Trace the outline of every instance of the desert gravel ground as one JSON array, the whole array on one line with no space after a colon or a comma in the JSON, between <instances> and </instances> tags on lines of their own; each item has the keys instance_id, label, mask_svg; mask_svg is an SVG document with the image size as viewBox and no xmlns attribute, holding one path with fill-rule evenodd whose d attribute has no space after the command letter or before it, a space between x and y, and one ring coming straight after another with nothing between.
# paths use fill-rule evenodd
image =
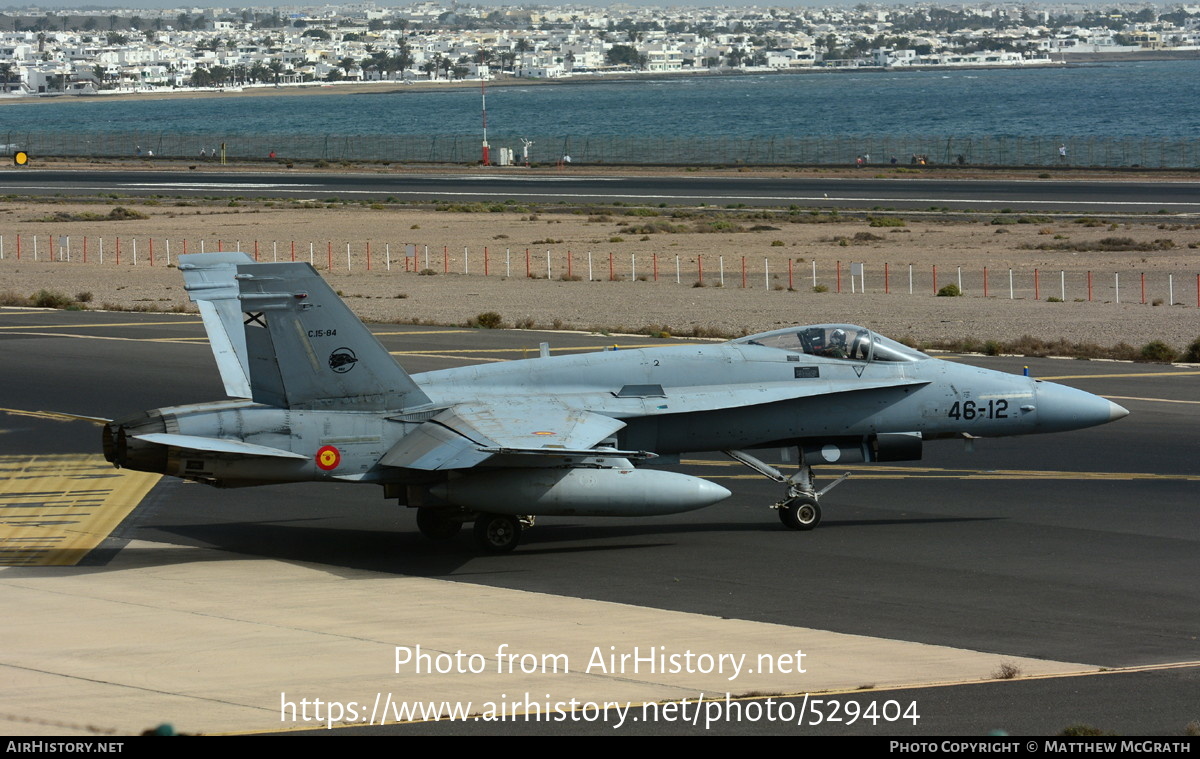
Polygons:
<instances>
[{"instance_id":1,"label":"desert gravel ground","mask_svg":"<svg viewBox=\"0 0 1200 759\"><path fill-rule=\"evenodd\" d=\"M696 231L714 220L710 210L655 208L487 211L483 205L448 211L402 205L177 200L85 202L49 199L0 203L4 258L0 262L0 291L11 300L46 288L72 296L90 292L89 308L117 307L167 311L188 306L178 272L165 265L168 244L173 260L182 250L257 249L260 260L290 260L293 241L299 259L310 258L358 314L371 321L461 324L483 312L499 313L504 324L633 332L652 325L675 334L750 333L798 323L847 322L866 325L890 336L924 341L1011 340L1026 336L1110 345L1160 340L1180 349L1200 337L1197 285L1200 226L1196 219L1161 216L1080 221L1074 216L904 214L903 226L871 226L866 217L807 211L763 219L750 209L721 212L717 231ZM1039 244L1094 243L1114 236L1159 246L1159 250L1121 252L1037 250ZM55 220L84 213L107 215L118 202L149 217L125 220ZM433 276L404 271L402 255L406 244L415 245L417 268L425 269L425 245ZM934 297L933 266L939 287L962 279L965 297ZM867 292L850 275L850 262L864 263ZM525 275L525 249L530 251L532 278ZM565 281L569 250L575 281ZM1039 270L1039 300L1034 300L1034 268ZM813 261L819 284L829 291L813 292ZM372 268L366 271L366 243L371 243ZM742 288L742 257L746 257L747 287ZM988 298L983 293L983 268L988 268ZM1092 299L1088 301L1087 272L1092 271ZM1046 302L1061 295L1065 278L1066 302ZM1146 303L1142 305L1141 274L1146 278ZM610 253L617 281L608 280ZM1013 269L1013 300L1009 296L1009 268ZM68 235L71 262L62 259ZM594 281L586 281L589 252ZM483 275L485 246L488 250L488 275ZM837 292L837 264L841 266L841 293ZM696 287L702 264L705 287ZM89 261L81 262L85 236ZM911 264L914 293L907 292ZM115 261L118 236L122 261ZM722 265L725 283L716 287Z\"/></svg>"}]
</instances>

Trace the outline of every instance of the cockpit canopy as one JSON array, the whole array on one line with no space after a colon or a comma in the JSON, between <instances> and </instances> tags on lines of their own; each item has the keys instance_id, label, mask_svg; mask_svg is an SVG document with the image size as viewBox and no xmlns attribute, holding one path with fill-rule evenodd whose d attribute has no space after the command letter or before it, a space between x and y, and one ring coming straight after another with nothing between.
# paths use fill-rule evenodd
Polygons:
<instances>
[{"instance_id":1,"label":"cockpit canopy","mask_svg":"<svg viewBox=\"0 0 1200 759\"><path fill-rule=\"evenodd\" d=\"M757 345L822 357L860 361L914 362L931 358L925 354L859 326L844 324L825 324L793 327L756 334L730 341L735 344Z\"/></svg>"}]
</instances>

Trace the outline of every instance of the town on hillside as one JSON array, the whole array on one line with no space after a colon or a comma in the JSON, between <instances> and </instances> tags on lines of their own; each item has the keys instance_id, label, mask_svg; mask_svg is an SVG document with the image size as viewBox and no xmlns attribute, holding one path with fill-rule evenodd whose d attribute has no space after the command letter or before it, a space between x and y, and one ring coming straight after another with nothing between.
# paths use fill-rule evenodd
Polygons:
<instances>
[{"instance_id":1,"label":"town on hillside","mask_svg":"<svg viewBox=\"0 0 1200 759\"><path fill-rule=\"evenodd\" d=\"M632 74L774 72L845 68L878 68L1047 65L1088 58L1200 56L1200 4L1034 5L1023 3L806 8L590 7L584 5L523 7L470 6L429 0L396 7L382 7L369 2L338 5L229 9L7 11L0 15L0 97L83 95L314 85L336 82L437 82L507 78L550 79Z\"/></svg>"}]
</instances>

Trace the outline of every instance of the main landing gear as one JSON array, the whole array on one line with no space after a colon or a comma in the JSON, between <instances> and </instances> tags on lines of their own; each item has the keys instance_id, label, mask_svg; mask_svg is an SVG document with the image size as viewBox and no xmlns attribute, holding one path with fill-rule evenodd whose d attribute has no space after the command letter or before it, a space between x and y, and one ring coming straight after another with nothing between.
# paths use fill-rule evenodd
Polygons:
<instances>
[{"instance_id":1,"label":"main landing gear","mask_svg":"<svg viewBox=\"0 0 1200 759\"><path fill-rule=\"evenodd\" d=\"M473 530L476 541L480 548L489 553L507 553L516 548L520 541L523 530L534 525L534 517L484 513L473 514L446 509L423 507L417 510L417 526L422 535L433 540L447 540L457 535L461 530L464 522L474 520Z\"/></svg>"},{"instance_id":2,"label":"main landing gear","mask_svg":"<svg viewBox=\"0 0 1200 759\"><path fill-rule=\"evenodd\" d=\"M822 517L819 501L820 497L849 477L849 473L844 474L819 491L815 491L811 467L804 462L802 453L798 472L790 477L783 474L777 469L743 451L725 450L724 453L737 461L771 479L787 486L786 497L770 507L776 509L780 520L789 529L807 531L814 529L819 525Z\"/></svg>"}]
</instances>

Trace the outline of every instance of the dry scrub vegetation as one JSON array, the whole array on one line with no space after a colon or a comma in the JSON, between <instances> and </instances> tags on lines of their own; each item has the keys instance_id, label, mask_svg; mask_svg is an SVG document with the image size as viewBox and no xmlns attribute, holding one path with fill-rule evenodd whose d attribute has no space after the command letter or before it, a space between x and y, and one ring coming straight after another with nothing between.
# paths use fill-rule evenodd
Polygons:
<instances>
[{"instance_id":1,"label":"dry scrub vegetation","mask_svg":"<svg viewBox=\"0 0 1200 759\"><path fill-rule=\"evenodd\" d=\"M530 206L521 202L409 205L394 199L369 202L121 197L88 203L64 199L30 202L6 197L0 204L0 233L4 240L0 287L10 304L33 303L39 291L62 294L61 307L171 311L189 308L177 273L163 266L167 245L176 256L185 248L258 250L260 260L311 260L362 317L376 321L462 325L487 312L499 315L499 324L681 335L735 336L799 323L856 322L919 346L1031 355L1058 354L1150 360L1195 360L1200 321L1195 294L1200 225L1161 215L1121 218L1040 214L867 211L854 213L796 207L773 210L732 207ZM47 263L48 241L71 236L73 263ZM962 297L935 298L931 273L936 265L940 290L962 275ZM850 292L849 264L864 265L867 292ZM417 270L404 272L404 246L415 245ZM90 238L88 265L78 263L83 237ZM115 237L122 238L123 256L119 268L113 261ZM136 242L142 257L136 269L129 264L130 247ZM1144 272L1150 286L1142 305L1137 281ZM39 235L40 260L30 261L32 235ZM1040 296L1034 301L1032 270L1041 270ZM1087 302L1083 282L1093 272L1094 298ZM105 264L95 262L99 237L105 238ZM365 272L364 245L371 243L373 270ZM145 264L151 240L158 256L154 269ZM24 240L22 261L15 261L15 235ZM1174 306L1168 307L1167 276L1173 274ZM983 267L988 267L989 297L982 297ZM1007 298L1009 268L1014 271L1014 299ZM346 272L346 245L353 249L353 268ZM889 292L884 294L883 267L890 267ZM908 267L915 277L913 295L908 295ZM1120 303L1116 302L1114 275L1120 275ZM89 302L70 296L83 292L94 294ZM1067 283L1066 298L1060 297L1059 278ZM836 292L839 261L843 292ZM486 247L489 272L482 277ZM742 288L742 260L748 269Z\"/></svg>"}]
</instances>

